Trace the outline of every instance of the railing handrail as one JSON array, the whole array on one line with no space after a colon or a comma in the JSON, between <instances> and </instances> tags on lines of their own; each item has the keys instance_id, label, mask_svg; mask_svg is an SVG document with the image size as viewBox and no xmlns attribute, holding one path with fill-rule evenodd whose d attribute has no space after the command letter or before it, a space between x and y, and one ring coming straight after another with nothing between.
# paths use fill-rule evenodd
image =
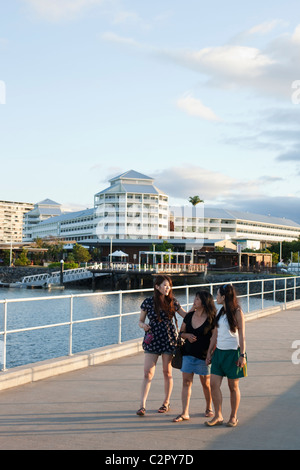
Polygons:
<instances>
[{"instance_id":1,"label":"railing handrail","mask_svg":"<svg viewBox=\"0 0 300 470\"><path fill-rule=\"evenodd\" d=\"M141 289L136 289L101 292L70 294L64 294L60 295L24 298L4 299L0 299L0 304L4 304L4 329L0 333L4 337L3 368L2 370L6 370L6 340L8 334L45 329L69 325L69 355L73 355L72 346L72 337L73 325L77 324L105 320L103 319L119 318L119 343L121 343L122 323L122 317L140 314L140 310L123 313L123 294L129 294L153 292L153 288L143 288ZM13 303L24 302L44 301L53 300L70 299L70 316L69 321L36 326L32 327L20 328L8 330L7 325L8 305ZM283 277L229 281L231 284L246 284L247 288L247 293L238 295L239 298L247 297L247 313L249 313L249 299L253 296L262 296L262 310L264 307L264 295L273 293L273 300L275 301L276 292L284 292L284 304L286 304L287 298L287 291L294 289L294 300L296 300L296 289L300 289L300 285L296 286L299 276ZM118 295L119 299L119 312L111 315L74 320L73 317L73 303L75 298L107 296ZM215 282L213 283L173 286L173 291L180 290L185 290L186 302L181 304L188 309L191 304L190 299L190 290L195 288L202 289L209 288L212 295L215 287L230 283L228 282ZM250 283L261 283L261 291L250 293ZM269 290L265 289L265 282L273 282L273 289ZM276 281L284 281L284 288L277 288ZM294 280L293 286L287 288L287 280Z\"/></svg>"}]
</instances>

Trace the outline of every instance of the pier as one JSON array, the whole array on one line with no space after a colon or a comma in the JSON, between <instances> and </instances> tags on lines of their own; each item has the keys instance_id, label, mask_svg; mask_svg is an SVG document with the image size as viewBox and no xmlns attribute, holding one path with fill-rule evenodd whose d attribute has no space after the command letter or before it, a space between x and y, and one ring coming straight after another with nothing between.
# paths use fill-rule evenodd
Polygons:
<instances>
[{"instance_id":1,"label":"pier","mask_svg":"<svg viewBox=\"0 0 300 470\"><path fill-rule=\"evenodd\" d=\"M299 428L300 414L299 403L300 385L300 306L297 302L290 302L287 309L273 309L256 312L247 317L246 336L248 359L248 377L240 380L241 396L238 427L231 429L224 426L206 428L204 414L205 402L199 380L195 376L190 409L191 420L181 423L173 423L171 419L181 412L181 371L173 371L174 383L170 413L159 415L156 410L161 406L163 391L163 381L160 361L159 361L148 399L146 416L141 418L135 414L139 406L140 391L143 374L143 352L133 352L115 359L108 357L98 364L63 373L1 391L0 450L102 450L101 459L117 451L127 451L127 455L146 450L155 453L172 450L194 455L194 464L202 462L198 450L300 450ZM225 379L222 388L223 394L224 420L229 418L229 393ZM57 360L31 366L31 372L34 377L34 367L43 366L45 370L53 367ZM0 381L4 380L5 376L16 371L8 371L0 374ZM22 368L18 368L21 378Z\"/></svg>"}]
</instances>

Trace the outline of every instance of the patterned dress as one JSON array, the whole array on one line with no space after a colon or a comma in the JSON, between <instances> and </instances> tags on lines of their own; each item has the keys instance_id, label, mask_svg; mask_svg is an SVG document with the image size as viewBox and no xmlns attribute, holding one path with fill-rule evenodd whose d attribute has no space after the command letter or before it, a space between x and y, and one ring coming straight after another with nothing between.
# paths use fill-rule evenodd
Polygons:
<instances>
[{"instance_id":1,"label":"patterned dress","mask_svg":"<svg viewBox=\"0 0 300 470\"><path fill-rule=\"evenodd\" d=\"M152 339L149 343L146 339L149 333L149 331L145 333L143 344L144 351L155 354L169 353L173 353L176 347L177 339L177 331L173 319L170 320L165 312L161 310L160 315L161 321L159 321L154 308L154 297L149 297L144 300L140 308L146 312L147 314L152 335ZM174 298L174 303L175 311L178 311L181 307L178 301Z\"/></svg>"}]
</instances>

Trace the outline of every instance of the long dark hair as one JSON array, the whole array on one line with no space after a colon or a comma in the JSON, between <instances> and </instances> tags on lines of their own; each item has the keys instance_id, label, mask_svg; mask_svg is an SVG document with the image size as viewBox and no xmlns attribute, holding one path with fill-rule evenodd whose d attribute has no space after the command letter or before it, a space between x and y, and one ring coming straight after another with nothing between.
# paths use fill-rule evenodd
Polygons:
<instances>
[{"instance_id":1,"label":"long dark hair","mask_svg":"<svg viewBox=\"0 0 300 470\"><path fill-rule=\"evenodd\" d=\"M237 325L236 312L240 307L234 287L230 284L226 284L219 287L220 295L225 297L225 308L221 308L220 312L218 314L216 320L216 326L218 326L218 321L221 315L225 313L226 314L230 329L233 333L237 330Z\"/></svg>"},{"instance_id":2,"label":"long dark hair","mask_svg":"<svg viewBox=\"0 0 300 470\"><path fill-rule=\"evenodd\" d=\"M203 306L206 314L207 314L207 319L210 325L212 325L215 319L216 313L217 311L213 297L208 291L202 290L197 292L196 292L195 296L199 298L200 299Z\"/></svg>"},{"instance_id":3,"label":"long dark hair","mask_svg":"<svg viewBox=\"0 0 300 470\"><path fill-rule=\"evenodd\" d=\"M174 301L173 293L172 289L173 285L172 281L170 277L166 275L158 275L154 282L154 308L157 315L159 321L161 322L160 311L164 311L168 318L168 319L172 319L175 314ZM164 296L163 299L159 291L156 288L156 286L160 286L164 281L168 282L170 286L170 290L168 296Z\"/></svg>"}]
</instances>

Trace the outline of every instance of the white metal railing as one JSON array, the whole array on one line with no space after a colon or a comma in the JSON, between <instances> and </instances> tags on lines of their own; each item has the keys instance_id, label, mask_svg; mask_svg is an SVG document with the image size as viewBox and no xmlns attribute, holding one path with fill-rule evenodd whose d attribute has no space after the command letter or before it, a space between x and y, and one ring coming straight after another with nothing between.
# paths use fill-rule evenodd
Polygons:
<instances>
[{"instance_id":1,"label":"white metal railing","mask_svg":"<svg viewBox=\"0 0 300 470\"><path fill-rule=\"evenodd\" d=\"M69 327L69 335L68 354L73 356L73 326L76 324L81 324L89 322L101 321L105 319L119 318L118 333L118 343L122 344L122 320L124 317L136 315L141 311L124 312L123 305L123 297L127 295L138 293L146 293L153 292L153 288L142 289L78 294L51 296L47 296L32 298L20 298L0 300L0 305L4 303L4 312L3 331L0 331L0 336L3 336L3 366L2 370L6 370L6 355L7 337L12 334L31 331L67 326ZM62 299L68 299L68 304L67 309L69 313L69 320L64 322L50 324L23 328L8 329L7 326L9 305L15 303L24 302L47 301L52 302ZM241 299L246 299L246 307L242 306L245 314L250 313L250 301L252 296L261 296L261 309L265 308L265 297L270 295L273 300L274 304L277 302L285 304L289 301L294 301L300 298L300 276L267 279L243 280L229 282L234 285L239 284L238 290L244 290L244 293L237 296ZM101 296L113 296L118 296L118 311L111 315L74 320L73 316L74 306L74 301L78 298ZM225 286L226 282L218 283L202 284L178 286L173 287L175 297L178 290L184 290L185 302L181 302L181 305L188 310L192 304L191 293L195 294L196 290L204 289L209 290L214 297L220 284ZM280 302L275 299L279 293L281 297ZM258 284L260 284L260 289L256 289ZM254 286L254 292L250 287ZM269 284L268 288L265 284Z\"/></svg>"},{"instance_id":2,"label":"white metal railing","mask_svg":"<svg viewBox=\"0 0 300 470\"><path fill-rule=\"evenodd\" d=\"M191 273L198 272L207 272L207 264L201 263L160 263L156 264L156 272L174 273L183 272Z\"/></svg>"},{"instance_id":3,"label":"white metal railing","mask_svg":"<svg viewBox=\"0 0 300 470\"><path fill-rule=\"evenodd\" d=\"M60 271L56 271L51 273L45 273L28 276L26 276L22 279L21 284L28 285L33 285L56 284L60 284L61 273ZM77 268L73 269L63 271L63 282L69 282L84 279L91 278L93 275L91 271L85 268Z\"/></svg>"},{"instance_id":4,"label":"white metal railing","mask_svg":"<svg viewBox=\"0 0 300 470\"><path fill-rule=\"evenodd\" d=\"M153 265L148 263L142 263L138 264L123 262L101 262L103 263L95 264L89 268L92 270L95 269L101 270L105 270L109 269L117 271L120 270L127 271L131 270L136 271L151 271L164 273L188 272L186 273L195 272L207 272L207 263L158 263Z\"/></svg>"}]
</instances>

